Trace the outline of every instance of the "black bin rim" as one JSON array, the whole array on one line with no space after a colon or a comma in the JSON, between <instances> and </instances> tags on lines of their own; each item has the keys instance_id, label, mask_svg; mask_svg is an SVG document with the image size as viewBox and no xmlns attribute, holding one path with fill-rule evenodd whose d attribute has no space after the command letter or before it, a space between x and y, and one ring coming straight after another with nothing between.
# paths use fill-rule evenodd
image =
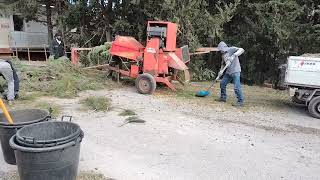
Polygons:
<instances>
[{"instance_id":1,"label":"black bin rim","mask_svg":"<svg viewBox=\"0 0 320 180\"><path fill-rule=\"evenodd\" d=\"M79 136L78 138L73 141L69 142L65 144L60 145L51 147L38 148L28 147L23 146L18 144L16 140L16 135L15 135L11 137L9 141L10 146L13 150L18 151L32 153L39 153L50 152L54 151L61 150L77 145L78 143L81 144L82 140L83 137Z\"/></svg>"},{"instance_id":2,"label":"black bin rim","mask_svg":"<svg viewBox=\"0 0 320 180\"><path fill-rule=\"evenodd\" d=\"M47 146L45 145L50 146L53 144L62 144L60 143L71 141L75 139L80 136L81 136L82 131L79 125L75 123L62 121L51 121L49 122L43 122L29 125L24 127L17 131L16 135L16 139L18 139L18 142L22 142L22 143L32 147ZM75 126L73 127L77 130L76 131L69 135L61 138L49 140L45 140L37 139L36 137L32 137L24 136L23 133L29 129L27 128L42 127L47 127L52 124L66 124L70 126Z\"/></svg>"},{"instance_id":3,"label":"black bin rim","mask_svg":"<svg viewBox=\"0 0 320 180\"><path fill-rule=\"evenodd\" d=\"M9 111L9 114L12 114L22 112L39 112L43 113L43 117L39 117L38 119L35 119L31 121L24 122L20 122L11 124L8 122L4 122L0 121L0 127L7 128L15 128L32 124L37 123L43 121L47 119L47 120L51 117L49 112L48 110L38 109L20 109L18 110L13 110ZM0 115L3 115L3 113L0 113ZM14 119L13 120L14 122Z\"/></svg>"},{"instance_id":4,"label":"black bin rim","mask_svg":"<svg viewBox=\"0 0 320 180\"><path fill-rule=\"evenodd\" d=\"M74 141L79 137L83 138L84 134L82 130L81 131L80 135L76 135L76 136L69 139L64 140L62 141L49 143L47 142L43 143L33 142L31 143L22 141L16 137L15 141L16 141L17 144L23 146L23 147L38 148L43 148L57 146L69 143L69 142Z\"/></svg>"}]
</instances>

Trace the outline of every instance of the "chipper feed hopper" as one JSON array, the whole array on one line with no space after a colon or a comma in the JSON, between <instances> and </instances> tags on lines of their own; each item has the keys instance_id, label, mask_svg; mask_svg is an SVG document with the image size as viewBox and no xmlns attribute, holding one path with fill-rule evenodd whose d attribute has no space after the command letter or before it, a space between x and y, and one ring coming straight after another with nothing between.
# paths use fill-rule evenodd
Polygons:
<instances>
[{"instance_id":1,"label":"chipper feed hopper","mask_svg":"<svg viewBox=\"0 0 320 180\"><path fill-rule=\"evenodd\" d=\"M171 80L178 80L178 74L184 74L183 81L185 82L190 80L188 68L186 65L190 60L190 56L188 46L185 46L181 48L176 48L177 30L177 26L175 23L158 21L149 21L147 28L147 37L146 46L143 46L142 44L132 37L122 36L117 36L111 47L110 52L112 59L108 66L108 69L116 72L122 75L131 77L136 79L135 83L138 91L143 94L151 94L155 91L157 83L162 83L166 85L174 91L176 90Z\"/></svg>"}]
</instances>

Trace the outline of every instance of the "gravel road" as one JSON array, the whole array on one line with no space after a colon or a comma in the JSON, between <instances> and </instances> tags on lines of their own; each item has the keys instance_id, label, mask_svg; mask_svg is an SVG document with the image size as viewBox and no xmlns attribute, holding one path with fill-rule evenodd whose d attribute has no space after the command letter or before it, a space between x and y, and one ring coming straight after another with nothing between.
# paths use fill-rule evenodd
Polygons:
<instances>
[{"instance_id":1,"label":"gravel road","mask_svg":"<svg viewBox=\"0 0 320 180\"><path fill-rule=\"evenodd\" d=\"M119 90L113 90L91 91L79 94L81 98L69 100L65 99L47 98L43 100L58 104L63 107L63 115L74 115L74 121L81 125L85 133L85 138L82 145L79 169L83 171L93 170L102 173L106 176L121 180L166 179L182 180L231 179L260 179L315 180L320 179L320 120L309 117L303 108L293 107L288 107L281 111L276 111L265 109L261 111L244 111L230 107L226 110L221 111L219 106L201 106L171 98L138 95L131 87ZM102 112L84 111L79 103L80 99L91 95L98 96L105 96L111 98L113 103L112 111ZM141 119L145 120L146 124L129 124L119 127L127 117L119 116L123 109L133 110ZM0 161L0 172L16 171L16 167L6 165L1 156Z\"/></svg>"}]
</instances>

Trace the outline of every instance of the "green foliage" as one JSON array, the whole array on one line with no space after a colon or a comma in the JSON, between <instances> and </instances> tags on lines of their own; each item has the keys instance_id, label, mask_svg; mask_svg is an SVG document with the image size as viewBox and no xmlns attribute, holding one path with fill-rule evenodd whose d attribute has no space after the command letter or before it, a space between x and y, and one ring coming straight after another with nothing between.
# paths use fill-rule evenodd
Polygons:
<instances>
[{"instance_id":1,"label":"green foliage","mask_svg":"<svg viewBox=\"0 0 320 180\"><path fill-rule=\"evenodd\" d=\"M69 98L76 97L80 91L89 90L95 90L104 88L108 82L107 81L103 74L100 74L92 72L88 72L74 66L68 61L62 61L56 60L54 61L49 61L47 66L39 67L35 67L27 66L17 63L16 62L16 66L20 74L21 84L21 92L41 92L38 94L53 96L63 98Z\"/></svg>"},{"instance_id":2,"label":"green foliage","mask_svg":"<svg viewBox=\"0 0 320 180\"><path fill-rule=\"evenodd\" d=\"M272 81L275 77L278 65L285 62L287 56L318 52L320 45L320 13L319 0L220 0L216 1L210 0L134 0L128 1L116 0L108 1L72 0L68 1L56 0L61 3L59 19L57 23L60 28L65 27L66 44L74 44L80 47L93 47L109 41L116 35L125 35L132 36L142 42L146 41L146 20L159 20L175 22L179 25L178 38L178 46L188 45L192 51L201 46L215 46L222 40L232 45L244 48L246 52L241 58L243 73L243 80L262 84L266 80ZM22 12L29 19L39 19L39 14L44 15L44 11L39 9L41 3L52 4L56 1L30 0L19 0L19 6L15 9ZM220 59L215 57L216 63L196 63L192 64L195 79L201 79L212 78L213 74L210 70L220 65ZM110 56L107 51L102 51L98 48L88 56L85 52L79 57L85 66L94 65ZM67 32L71 29L76 29L76 32ZM57 13L55 8L52 13Z\"/></svg>"},{"instance_id":3,"label":"green foliage","mask_svg":"<svg viewBox=\"0 0 320 180\"><path fill-rule=\"evenodd\" d=\"M81 64L85 67L92 66L96 65L103 64L107 63L111 56L109 50L111 46L111 43L106 42L104 45L97 46L93 48L90 52L86 53L85 51L80 52L80 59L79 57Z\"/></svg>"},{"instance_id":4,"label":"green foliage","mask_svg":"<svg viewBox=\"0 0 320 180\"><path fill-rule=\"evenodd\" d=\"M319 29L319 14L314 14L316 9L320 8L312 4L316 1L280 0L264 1L260 0L258 1L246 1L239 6L235 15L231 22L227 24L224 28L227 33L224 37L229 42L235 45L243 47L246 51L245 55L241 58L243 69L244 79L258 83L262 83L266 80L273 81L276 77L276 70L279 65L286 62L286 58L291 55L301 55L307 52L314 53L318 51L320 34L315 30Z\"/></svg>"},{"instance_id":5,"label":"green foliage","mask_svg":"<svg viewBox=\"0 0 320 180\"><path fill-rule=\"evenodd\" d=\"M191 76L193 80L198 81L210 80L214 79L216 74L213 70L209 69L204 60L200 59L193 61L192 62L189 66L191 70Z\"/></svg>"},{"instance_id":6,"label":"green foliage","mask_svg":"<svg viewBox=\"0 0 320 180\"><path fill-rule=\"evenodd\" d=\"M92 96L94 97L89 97L81 101L81 103L85 105L88 108L92 110L99 111L106 111L110 110L112 104L110 99L106 97L96 97Z\"/></svg>"}]
</instances>

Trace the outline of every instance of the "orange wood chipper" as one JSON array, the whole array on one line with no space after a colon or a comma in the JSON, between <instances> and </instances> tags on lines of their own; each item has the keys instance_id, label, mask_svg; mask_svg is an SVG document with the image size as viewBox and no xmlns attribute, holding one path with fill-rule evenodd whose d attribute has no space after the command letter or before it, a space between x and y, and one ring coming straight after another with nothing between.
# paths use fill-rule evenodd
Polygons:
<instances>
[{"instance_id":1,"label":"orange wood chipper","mask_svg":"<svg viewBox=\"0 0 320 180\"><path fill-rule=\"evenodd\" d=\"M158 21L149 21L147 29L147 41L145 47L135 39L133 37L121 36L117 36L111 47L110 52L113 62L121 62L119 63L109 63L108 69L112 70L126 76L136 78L135 84L138 91L143 94L152 94L156 88L156 83L163 83L175 92L175 86L170 82L177 79L178 74L181 70L184 74L184 81L189 81L190 79L188 68L186 65L190 60L190 56L188 46L183 46L181 49L176 47L177 26L175 23ZM116 64L116 66L112 66L112 64Z\"/></svg>"},{"instance_id":2,"label":"orange wood chipper","mask_svg":"<svg viewBox=\"0 0 320 180\"><path fill-rule=\"evenodd\" d=\"M177 33L178 29L177 24L169 22L159 21L149 21L147 28L147 37L146 46L143 46L142 44L132 37L124 36L117 36L112 43L110 50L111 57L106 64L98 66L106 68L112 72L116 72L119 80L119 75L135 78L135 82L138 92L145 94L152 94L155 90L158 83L162 83L169 87L172 91L177 91L172 83L173 80L177 80L182 83L190 82L190 76L187 65L190 60L190 55L204 54L209 53L212 51L217 51L217 48L199 48L196 53L189 53L189 49L187 45L180 48L176 48ZM89 51L93 48L72 48L71 58L73 63L77 65L79 57L77 51Z\"/></svg>"}]
</instances>

